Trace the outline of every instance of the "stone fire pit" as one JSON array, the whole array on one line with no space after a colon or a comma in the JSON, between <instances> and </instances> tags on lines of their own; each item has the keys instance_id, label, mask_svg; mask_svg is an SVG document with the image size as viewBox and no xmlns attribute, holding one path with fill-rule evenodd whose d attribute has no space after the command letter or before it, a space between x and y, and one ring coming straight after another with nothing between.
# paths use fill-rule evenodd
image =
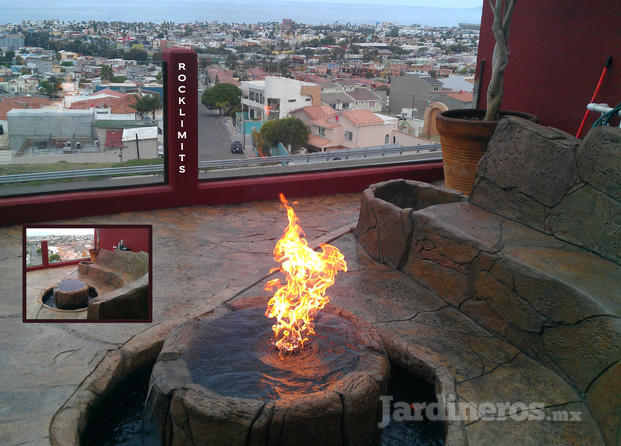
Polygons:
<instances>
[{"instance_id":1,"label":"stone fire pit","mask_svg":"<svg viewBox=\"0 0 621 446\"><path fill-rule=\"evenodd\" d=\"M191 320L181 325L168 336L152 372L151 383L143 423L146 440L166 445L206 445L241 444L286 446L291 445L367 445L376 433L377 419L380 407L379 395L385 392L390 366L380 337L369 324L333 306L325 307L315 321L318 340L313 336L304 349L287 358L280 358L277 349L269 343L272 320L264 316L267 298L243 300L230 310L224 309L201 320Z\"/></svg>"},{"instance_id":2,"label":"stone fire pit","mask_svg":"<svg viewBox=\"0 0 621 446\"><path fill-rule=\"evenodd\" d=\"M89 295L89 286L84 282L77 280L65 280L58 283L54 288L54 297L56 305L59 309L68 310L72 310L80 308L84 308L87 306Z\"/></svg>"}]
</instances>

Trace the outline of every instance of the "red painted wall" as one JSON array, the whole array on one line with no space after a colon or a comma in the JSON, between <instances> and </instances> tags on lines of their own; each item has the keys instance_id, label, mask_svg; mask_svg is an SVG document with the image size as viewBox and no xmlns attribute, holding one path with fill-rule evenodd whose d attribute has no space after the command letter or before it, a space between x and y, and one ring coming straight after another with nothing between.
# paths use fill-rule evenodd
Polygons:
<instances>
[{"instance_id":1,"label":"red painted wall","mask_svg":"<svg viewBox=\"0 0 621 446\"><path fill-rule=\"evenodd\" d=\"M510 58L505 74L505 94L502 108L533 113L539 116L541 125L556 127L575 136L586 110L586 105L590 102L607 59L613 55L613 61L595 101L599 103L604 102L613 107L621 102L621 3L617 0L606 0L595 2L580 0L519 0L516 4L511 25L509 38ZM483 0L483 8L478 63L479 68L481 59L485 59L484 72L478 106L485 108L487 85L491 76L493 50L495 42L491 28L493 19L489 2ZM587 121L588 129L600 114L591 112Z\"/></svg>"},{"instance_id":2,"label":"red painted wall","mask_svg":"<svg viewBox=\"0 0 621 446\"><path fill-rule=\"evenodd\" d=\"M149 228L135 228L121 227L100 228L99 241L99 248L108 250L112 250L116 238L118 244L122 239L124 244L133 252L138 252L143 251L149 253L151 252L149 241Z\"/></svg>"}]
</instances>

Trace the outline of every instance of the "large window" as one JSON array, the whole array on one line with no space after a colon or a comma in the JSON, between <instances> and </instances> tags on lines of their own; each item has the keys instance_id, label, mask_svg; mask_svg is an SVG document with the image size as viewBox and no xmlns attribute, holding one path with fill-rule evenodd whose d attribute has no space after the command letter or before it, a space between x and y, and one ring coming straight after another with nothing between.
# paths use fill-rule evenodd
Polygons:
<instances>
[{"instance_id":1,"label":"large window","mask_svg":"<svg viewBox=\"0 0 621 446\"><path fill-rule=\"evenodd\" d=\"M26 266L33 266L43 265L82 259L89 257L89 250L95 248L95 228L53 228L37 227L37 228L26 228Z\"/></svg>"},{"instance_id":2,"label":"large window","mask_svg":"<svg viewBox=\"0 0 621 446\"><path fill-rule=\"evenodd\" d=\"M157 53L148 56L146 51L118 50L119 55L124 51L122 58L75 56L77 58L57 63L54 52L29 47L17 52L22 59L36 61L33 73L10 76L15 83L23 83L27 87L10 95L0 96L0 123L2 127L0 138L0 197L103 188L113 188L164 183L163 69L161 61L153 61ZM95 51L105 52L106 42L100 41ZM47 32L40 32L37 38L29 37L28 43L35 43ZM55 45L63 45L64 40L60 39ZM141 59L131 61L130 55Z\"/></svg>"},{"instance_id":3,"label":"large window","mask_svg":"<svg viewBox=\"0 0 621 446\"><path fill-rule=\"evenodd\" d=\"M286 178L288 173L320 175L323 171L350 170L368 166L385 168L393 173L363 170L343 174L367 176L382 180L397 172L414 172L423 168L410 169L412 163L439 163L438 147L423 147L389 153L383 148L377 148L381 141L372 143L372 152L344 152L350 150L339 144L344 121L329 122L330 133L325 125L319 129L323 137L336 138L333 143L310 138L306 150L281 144L269 153L257 147L252 134L260 131L263 122L255 118L271 117L278 102L272 99L264 108L243 109L235 116L235 101L241 99L242 93L212 105L204 100L209 88L215 88L207 65L203 66L191 49L165 50L160 87L165 112L156 110L154 121L152 112L145 111L141 119L137 109L130 127L119 125L116 119L98 119L107 114L106 108L94 102L84 109L62 111L58 114L69 119L75 129L75 135L62 141L54 135L62 131L59 124L37 126L32 119L12 120L13 126L4 126L3 143L21 132L51 132L51 139L41 136L29 150L29 156L38 157L35 163L12 163L17 156L10 150L6 150L12 162L6 163L11 169L18 165L27 170L18 173L0 170L0 205L7 210L0 223L46 220L41 216L66 217L169 207L187 203L203 204L227 200L233 195L237 201L268 197L269 192L259 176L274 175L270 183L294 184L295 178ZM106 95L137 99L156 95L145 94L133 96L128 82L118 86L120 93L114 93L112 83L93 91ZM102 165L88 161L83 164L66 162L77 157L84 159L90 153L118 156L118 163ZM150 152L142 139L156 136L158 150L156 159L144 155ZM51 241L49 250L41 245L32 250L32 262L37 262L36 249L40 249L50 257L60 255ZM107 191L94 191L72 196L71 205L67 206L64 192L103 189ZM348 180L345 190L364 189L367 179L357 183ZM77 136L80 127L91 129L91 141ZM134 66L148 70L154 65L145 62ZM66 156L65 162L53 163L53 156ZM434 180L440 171L434 166L432 170ZM13 195L31 195L14 201ZM255 92L255 100L264 100L261 94ZM234 121L239 116L242 125L235 125ZM228 187L226 195L219 191L224 187ZM225 180L233 180L229 188ZM134 131L127 136L127 127ZM55 192L54 197L43 196ZM33 111L27 108L25 116ZM330 172L330 178L339 178Z\"/></svg>"}]
</instances>

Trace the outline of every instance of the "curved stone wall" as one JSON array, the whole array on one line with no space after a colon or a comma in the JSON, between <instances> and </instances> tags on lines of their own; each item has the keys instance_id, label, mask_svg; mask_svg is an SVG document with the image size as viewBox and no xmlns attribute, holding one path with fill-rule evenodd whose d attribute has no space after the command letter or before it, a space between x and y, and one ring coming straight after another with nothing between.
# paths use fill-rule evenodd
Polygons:
<instances>
[{"instance_id":1,"label":"curved stone wall","mask_svg":"<svg viewBox=\"0 0 621 446\"><path fill-rule=\"evenodd\" d=\"M86 261L79 264L78 271L110 285L114 286L116 290L99 296L89 302L87 313L87 319L149 319L149 293L148 254L144 252L135 253L128 251L110 251L101 249L96 263ZM123 280L123 273L138 277L138 280L127 283Z\"/></svg>"}]
</instances>

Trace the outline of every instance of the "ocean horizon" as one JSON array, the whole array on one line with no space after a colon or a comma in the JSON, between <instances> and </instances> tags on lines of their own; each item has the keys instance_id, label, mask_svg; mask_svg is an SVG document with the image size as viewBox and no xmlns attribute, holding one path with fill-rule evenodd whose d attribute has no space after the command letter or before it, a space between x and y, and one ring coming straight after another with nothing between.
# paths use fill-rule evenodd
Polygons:
<instances>
[{"instance_id":1,"label":"ocean horizon","mask_svg":"<svg viewBox=\"0 0 621 446\"><path fill-rule=\"evenodd\" d=\"M480 23L482 7L466 8L412 7L401 4L369 4L314 2L310 3L269 0L258 3L247 0L214 1L208 0L180 0L172 3L149 0L134 0L131 4L96 0L74 0L54 1L30 0L26 7L18 1L7 2L1 7L0 24L20 24L24 21L34 21L50 19L56 19L67 22L96 20L101 21L147 22L160 23L166 21L181 23L206 22L238 23L281 22L284 18L312 25L337 23L344 24L372 24L388 21L404 26L415 24L426 26L456 26L460 23Z\"/></svg>"}]
</instances>

